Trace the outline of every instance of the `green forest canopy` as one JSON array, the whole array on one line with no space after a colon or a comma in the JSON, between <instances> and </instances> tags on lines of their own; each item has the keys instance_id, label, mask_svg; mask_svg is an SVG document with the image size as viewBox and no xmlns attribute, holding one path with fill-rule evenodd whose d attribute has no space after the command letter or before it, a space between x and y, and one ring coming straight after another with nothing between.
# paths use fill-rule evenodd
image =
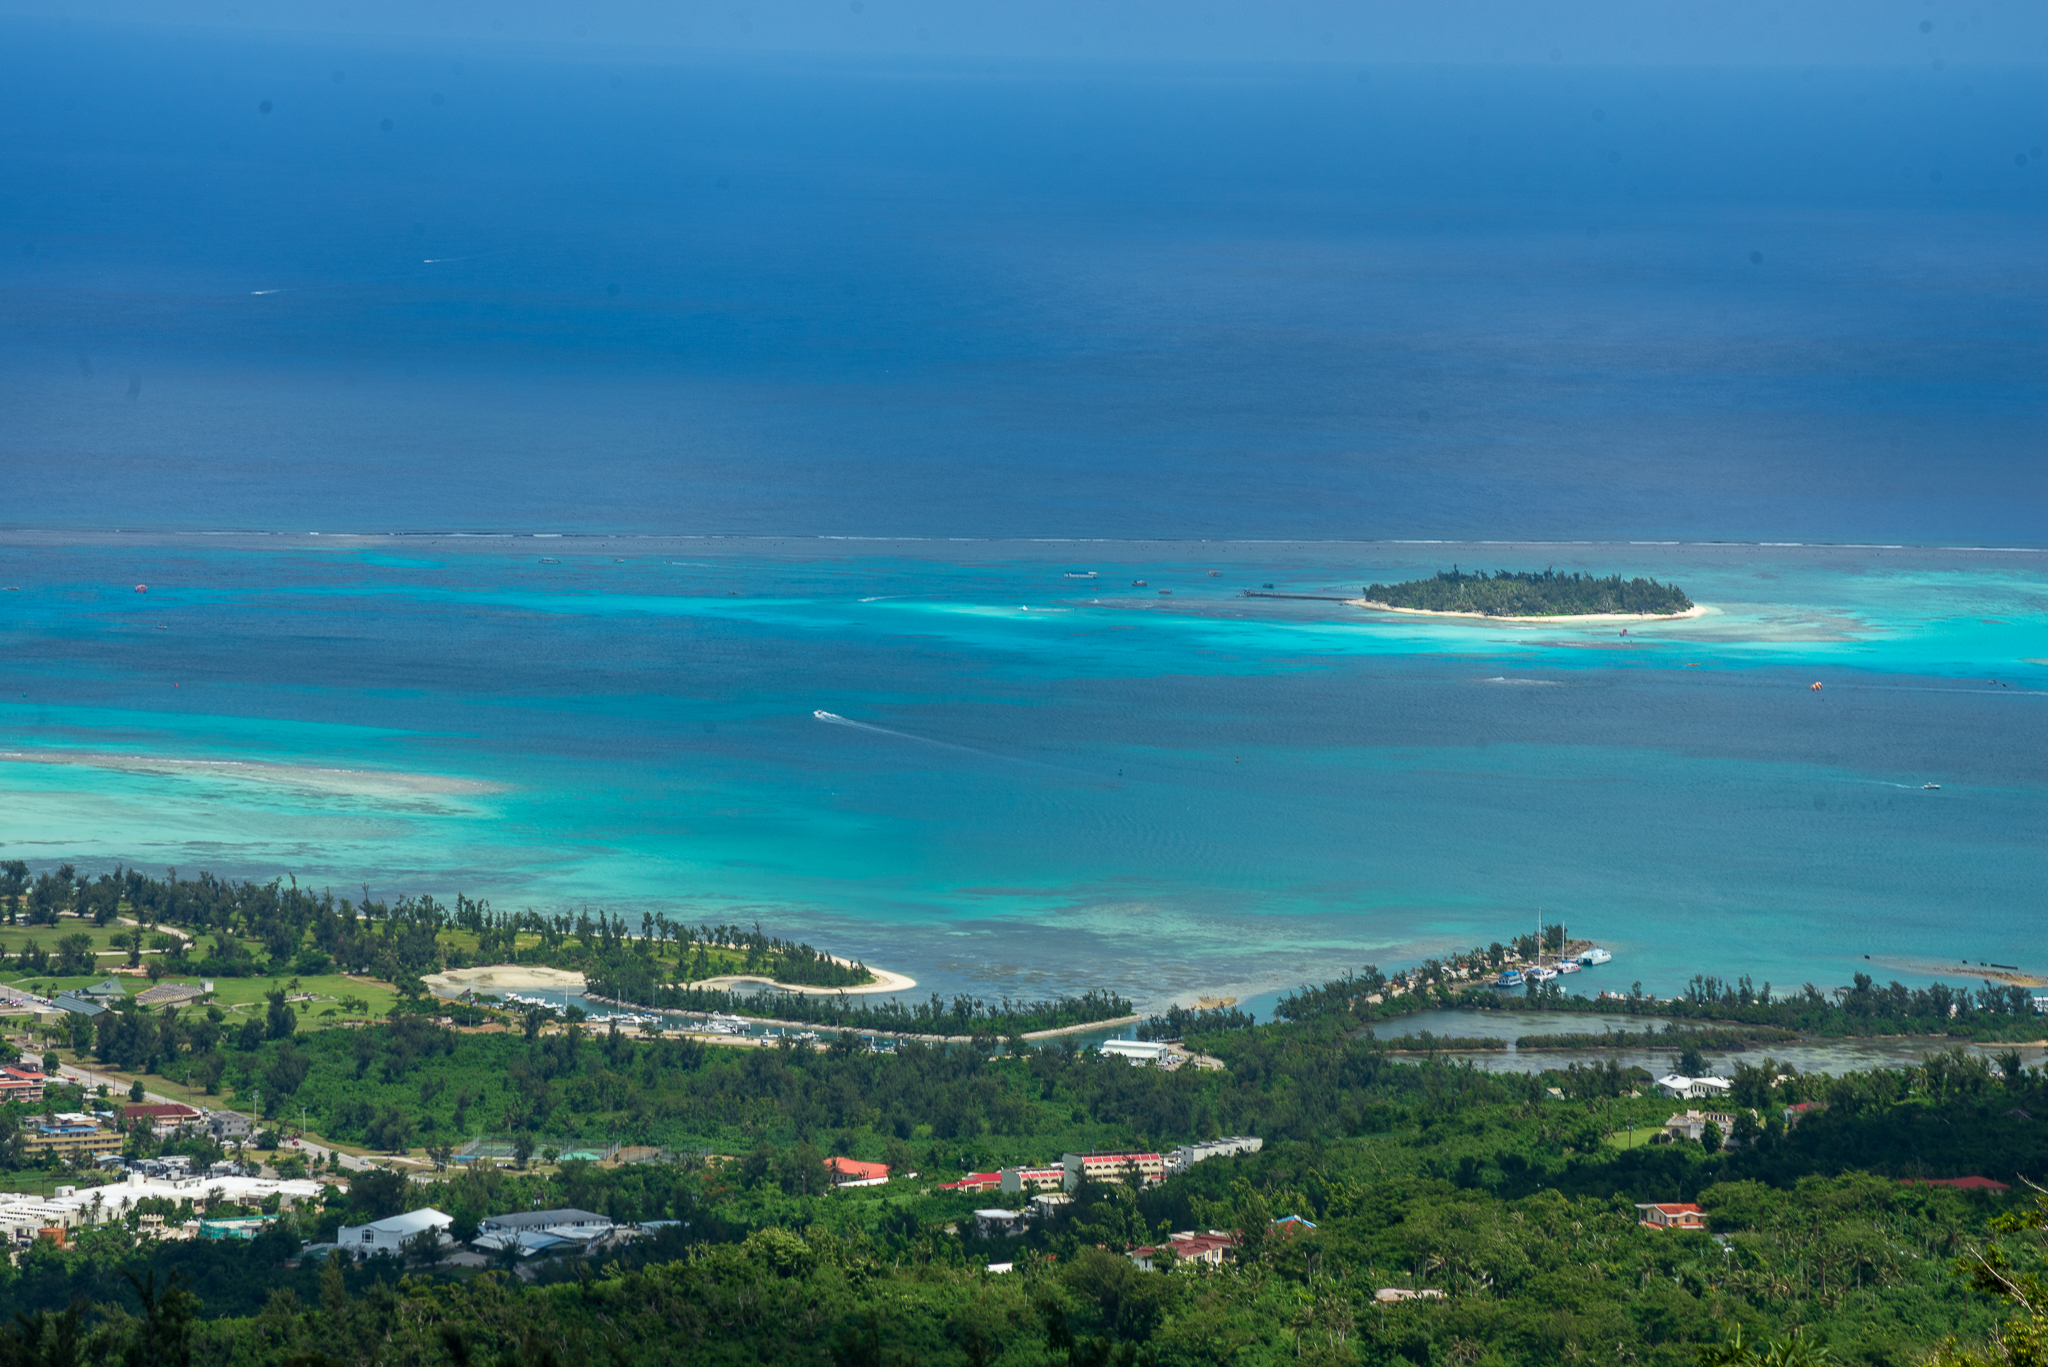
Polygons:
<instances>
[{"instance_id":1,"label":"green forest canopy","mask_svg":"<svg viewBox=\"0 0 2048 1367\"><path fill-rule=\"evenodd\" d=\"M1561 575L1549 568L1539 573L1506 571L1466 573L1455 567L1430 578L1391 585L1376 583L1365 586L1364 597L1371 602L1391 607L1440 612L1476 613L1491 616L1564 616L1606 614L1672 615L1690 610L1694 604L1678 586L1640 577L1625 580L1619 573L1600 578L1575 572Z\"/></svg>"},{"instance_id":2,"label":"green forest canopy","mask_svg":"<svg viewBox=\"0 0 2048 1367\"><path fill-rule=\"evenodd\" d=\"M85 1230L70 1249L40 1243L0 1270L0 1339L0 1362L696 1363L1173 1364L1539 1364L1618 1360L1654 1367L1757 1360L1721 1354L1736 1325L1753 1341L1793 1334L1841 1364L1923 1364L1950 1335L1970 1350L1996 1335L2007 1313L1955 1276L1955 1260L1980 1250L2019 1276L2039 1277L2043 1247L2016 1198L1907 1184L1902 1178L1979 1173L2008 1181L2039 1166L2032 1114L2048 1109L2041 1071L1953 1052L1912 1068L1821 1078L1763 1065L1737 1069L1740 1147L1623 1145L1621 1135L1658 1127L1678 1103L1633 1095L1640 1077L1611 1066L1527 1076L1391 1061L1377 1045L1321 1020L1227 1031L1204 1040L1229 1071L1168 1073L1064 1048L999 1059L979 1050L714 1050L612 1036L451 1036L425 1021L402 1019L356 1032L260 1042L237 1060L237 1075L291 1084L310 1106L432 1115L467 1099L473 1117L553 1125L556 1104L623 1135L714 1124L727 1160L603 1166L568 1160L550 1174L480 1165L418 1192L401 1176L359 1174L349 1194L289 1216L246 1245L145 1243L121 1226ZM537 1260L533 1286L423 1251L350 1269L291 1261L299 1243L424 1202L472 1230L485 1215L548 1206L678 1223L599 1262ZM1025 1199L935 1189L935 1176L1072 1147L1170 1143L1246 1125L1268 1139L1261 1154L1212 1160L1147 1191L1085 1183L1071 1207L1013 1238L977 1238L971 1208ZM1243 1240L1223 1268L1144 1272L1122 1254L1172 1229L1239 1230ZM915 1165L925 1176L873 1189L828 1191L821 1158L834 1151ZM1715 1235L1641 1229L1636 1201L1697 1200ZM1383 1286L1434 1288L1445 1299L1388 1305L1374 1298ZM1788 1127L1786 1105L1819 1102ZM53 1353L73 1333L84 1352Z\"/></svg>"}]
</instances>

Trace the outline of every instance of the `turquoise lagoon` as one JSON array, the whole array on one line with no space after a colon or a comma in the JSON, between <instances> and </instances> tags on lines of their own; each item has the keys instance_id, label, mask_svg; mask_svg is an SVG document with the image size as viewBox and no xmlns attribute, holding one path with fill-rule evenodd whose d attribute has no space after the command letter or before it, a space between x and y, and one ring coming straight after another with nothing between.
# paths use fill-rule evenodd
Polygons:
<instances>
[{"instance_id":1,"label":"turquoise lagoon","mask_svg":"<svg viewBox=\"0 0 2048 1367\"><path fill-rule=\"evenodd\" d=\"M1594 984L1673 991L1695 972L1832 987L1854 973L1970 981L1979 962L2048 968L2042 916L2048 845L2048 557L2036 551L1657 544L989 542L651 538L9 535L1 545L0 857L295 879L344 894L467 893L499 905L760 923L916 976L923 990L1004 996L1109 985L1149 1006L1206 992L1254 997L1368 961L1389 967L1561 918L1616 952ZM1245 588L1334 595L1450 566L1615 570L1674 578L1711 611L1690 622L1537 626L1389 617L1331 601L1244 598Z\"/></svg>"}]
</instances>

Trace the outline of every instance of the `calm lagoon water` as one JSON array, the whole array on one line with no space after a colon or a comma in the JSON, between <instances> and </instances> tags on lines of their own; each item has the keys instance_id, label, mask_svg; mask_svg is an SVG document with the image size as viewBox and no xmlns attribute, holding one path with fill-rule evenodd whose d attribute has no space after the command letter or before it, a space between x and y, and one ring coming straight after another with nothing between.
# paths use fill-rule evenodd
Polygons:
<instances>
[{"instance_id":1,"label":"calm lagoon water","mask_svg":"<svg viewBox=\"0 0 2048 1367\"><path fill-rule=\"evenodd\" d=\"M1676 1067L1674 1049L1560 1050L1518 1046L1511 1041L1531 1036L1615 1028L1641 1032L1646 1024L1662 1029L1662 1024L1633 1017L1611 1017L1507 1010L1478 1012L1432 1011L1388 1023L1377 1032L1384 1037L1426 1031L1441 1036L1508 1039L1507 1049L1447 1053L1447 1057L1467 1061L1487 1072L1530 1072L1604 1063L1610 1056L1625 1066L1640 1066L1660 1076ZM1746 1050L1705 1050L1711 1075L1730 1076L1740 1062L1759 1067L1766 1058L1803 1072L1838 1073L1870 1069L1910 1067L1930 1054L1958 1047L1959 1042L1946 1040L1862 1038L1753 1045ZM2048 1046L2036 1041L2016 1048L2030 1067L2048 1061ZM1966 1052L1990 1059L2016 1046L1960 1044ZM1583 991L1603 987L1604 983L1581 984Z\"/></svg>"},{"instance_id":2,"label":"calm lagoon water","mask_svg":"<svg viewBox=\"0 0 2048 1367\"><path fill-rule=\"evenodd\" d=\"M1798 548L932 543L86 537L11 537L0 553L9 642L0 781L9 855L180 867L394 893L760 922L912 974L924 987L1002 995L1110 985L1148 1004L1198 992L1254 996L1368 960L1386 966L1524 931L1540 910L1615 950L1605 976L1669 993L1695 972L1834 986L1859 969L1920 981L1964 960L2042 966L2040 889L2048 884L2048 598L2041 555ZM1417 621L1321 602L1242 598L1247 585L1332 594L1453 559L1635 568L1678 578L1711 614L1630 629Z\"/></svg>"}]
</instances>

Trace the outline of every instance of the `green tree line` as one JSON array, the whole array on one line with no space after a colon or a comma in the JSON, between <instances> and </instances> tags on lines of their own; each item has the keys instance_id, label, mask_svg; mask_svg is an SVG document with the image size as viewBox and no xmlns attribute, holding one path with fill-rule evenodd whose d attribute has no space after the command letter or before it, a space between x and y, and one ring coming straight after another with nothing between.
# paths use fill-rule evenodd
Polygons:
<instances>
[{"instance_id":1,"label":"green tree line","mask_svg":"<svg viewBox=\"0 0 2048 1367\"><path fill-rule=\"evenodd\" d=\"M1364 587L1364 598L1387 606L1442 612L1476 613L1491 616L1552 616L1606 614L1668 615L1691 610L1693 603L1677 585L1641 577L1625 579L1618 573L1599 578L1580 573L1560 574L1549 568L1542 572L1465 573L1455 567L1427 579L1391 584L1372 583Z\"/></svg>"}]
</instances>

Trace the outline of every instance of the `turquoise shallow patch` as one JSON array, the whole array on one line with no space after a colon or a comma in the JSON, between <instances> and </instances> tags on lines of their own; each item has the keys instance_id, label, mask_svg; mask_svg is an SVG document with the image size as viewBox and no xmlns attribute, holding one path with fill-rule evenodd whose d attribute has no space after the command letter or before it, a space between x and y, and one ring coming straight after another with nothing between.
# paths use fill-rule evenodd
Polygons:
<instances>
[{"instance_id":1,"label":"turquoise shallow patch","mask_svg":"<svg viewBox=\"0 0 2048 1367\"><path fill-rule=\"evenodd\" d=\"M1671 990L1696 971L1830 985L1863 968L1911 978L2034 953L2031 902L2048 869L2034 834L2048 825L2039 755L2048 726L2048 589L2038 557L1718 548L1574 551L1582 563L1638 562L1719 611L1684 623L1524 625L1386 619L1333 602L1243 599L1248 584L1327 594L1435 564L1444 553L1375 547L1192 555L1093 545L1074 559L1103 573L1078 585L1040 552L978 560L828 553L558 558L465 551L444 556L230 551L5 553L11 688L0 699L0 843L9 857L172 866L394 894L484 895L500 905L655 910L696 921L759 920L918 976L921 988L1016 994L1108 984L1143 999L1197 991L1254 992L1366 960L1389 964L1507 936L1558 915L1617 950L1607 978Z\"/></svg>"}]
</instances>

